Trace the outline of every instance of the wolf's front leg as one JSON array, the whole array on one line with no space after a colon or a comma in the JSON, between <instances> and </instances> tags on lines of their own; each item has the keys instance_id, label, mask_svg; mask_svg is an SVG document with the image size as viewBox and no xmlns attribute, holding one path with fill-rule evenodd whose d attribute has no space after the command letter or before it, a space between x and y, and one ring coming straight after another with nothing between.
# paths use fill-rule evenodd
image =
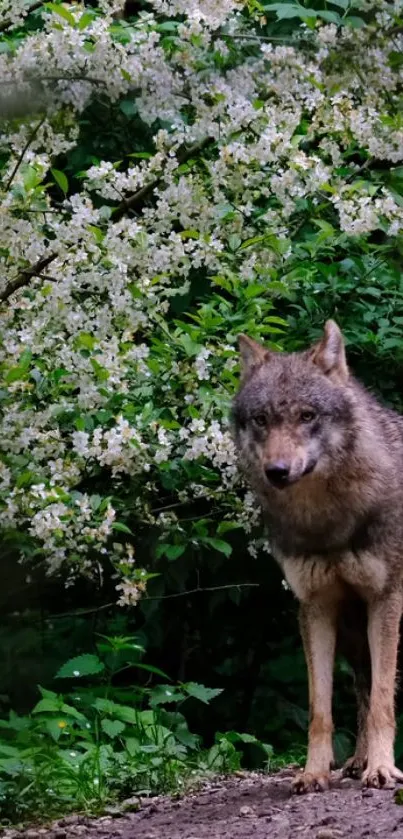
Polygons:
<instances>
[{"instance_id":1,"label":"wolf's front leg","mask_svg":"<svg viewBox=\"0 0 403 839\"><path fill-rule=\"evenodd\" d=\"M304 771L296 777L293 783L293 791L297 793L312 791L323 791L329 786L330 768L333 761L332 736L333 727L332 718L332 692L337 620L337 604L314 601L300 605L300 627L308 670L309 688L310 720L307 763Z\"/></svg>"},{"instance_id":2,"label":"wolf's front leg","mask_svg":"<svg viewBox=\"0 0 403 839\"><path fill-rule=\"evenodd\" d=\"M402 597L400 592L394 592L386 598L380 598L368 604L368 638L371 656L372 682L368 720L368 765L363 775L363 782L368 786L389 788L394 786L396 780L403 781L403 774L394 766L394 746L395 726L394 697L400 621L402 612Z\"/></svg>"}]
</instances>

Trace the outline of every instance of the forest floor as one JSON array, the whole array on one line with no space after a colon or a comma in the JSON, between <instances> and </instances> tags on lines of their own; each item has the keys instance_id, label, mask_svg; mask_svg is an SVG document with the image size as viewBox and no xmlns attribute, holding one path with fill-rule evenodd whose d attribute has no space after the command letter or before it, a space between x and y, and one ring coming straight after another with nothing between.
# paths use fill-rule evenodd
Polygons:
<instances>
[{"instance_id":1,"label":"forest floor","mask_svg":"<svg viewBox=\"0 0 403 839\"><path fill-rule=\"evenodd\" d=\"M340 782L335 774L332 787L327 793L290 796L290 770L271 776L245 773L242 777L231 777L179 799L162 797L142 802L137 812L127 812L112 807L109 814L96 819L79 816L69 816L47 827L16 831L8 830L2 835L8 839L75 839L82 837L90 839L192 839L285 839L348 839L370 839L378 836L384 839L403 839L403 807L395 804L393 791L361 790L359 782Z\"/></svg>"}]
</instances>

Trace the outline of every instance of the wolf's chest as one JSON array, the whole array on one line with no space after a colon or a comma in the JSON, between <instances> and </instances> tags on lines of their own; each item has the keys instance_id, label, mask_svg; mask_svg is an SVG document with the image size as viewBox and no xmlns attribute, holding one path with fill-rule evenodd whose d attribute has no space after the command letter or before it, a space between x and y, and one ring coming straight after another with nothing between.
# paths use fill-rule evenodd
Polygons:
<instances>
[{"instance_id":1,"label":"wolf's chest","mask_svg":"<svg viewBox=\"0 0 403 839\"><path fill-rule=\"evenodd\" d=\"M346 551L331 557L315 555L309 557L291 556L281 556L280 552L276 557L293 592L300 601L307 601L317 597L331 601L344 598L348 590L353 590L365 600L378 596L383 592L387 584L389 575L387 565L384 559L368 551L363 551L357 554L350 551Z\"/></svg>"}]
</instances>

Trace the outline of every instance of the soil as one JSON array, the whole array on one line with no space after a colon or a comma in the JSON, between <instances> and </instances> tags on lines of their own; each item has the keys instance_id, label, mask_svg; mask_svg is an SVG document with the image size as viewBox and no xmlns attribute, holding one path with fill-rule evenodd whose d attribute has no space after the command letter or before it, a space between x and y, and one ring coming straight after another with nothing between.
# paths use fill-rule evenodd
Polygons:
<instances>
[{"instance_id":1,"label":"soil","mask_svg":"<svg viewBox=\"0 0 403 839\"><path fill-rule=\"evenodd\" d=\"M272 777L254 774L230 778L178 800L159 798L143 802L137 812L125 812L124 808L111 808L109 815L93 820L82 816L69 816L46 828L38 828L21 831L7 831L2 835L10 839L76 839L81 836L90 839L187 839L303 839L362 839L380 836L384 839L403 839L403 807L396 804L392 790L361 790L359 783L351 780L341 781L336 774L329 792L295 797L290 795L290 771Z\"/></svg>"}]
</instances>

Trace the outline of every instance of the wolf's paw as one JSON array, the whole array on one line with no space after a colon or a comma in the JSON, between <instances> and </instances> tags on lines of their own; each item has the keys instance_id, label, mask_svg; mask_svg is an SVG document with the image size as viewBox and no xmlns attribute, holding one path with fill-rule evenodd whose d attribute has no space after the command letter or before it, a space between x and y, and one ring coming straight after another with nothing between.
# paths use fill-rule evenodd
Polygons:
<instances>
[{"instance_id":1,"label":"wolf's paw","mask_svg":"<svg viewBox=\"0 0 403 839\"><path fill-rule=\"evenodd\" d=\"M392 764L394 763L385 763L381 765L370 765L363 774L362 779L363 785L369 787L388 789L391 789L395 787L396 781L403 782L403 773Z\"/></svg>"},{"instance_id":2,"label":"wolf's paw","mask_svg":"<svg viewBox=\"0 0 403 839\"><path fill-rule=\"evenodd\" d=\"M324 772L313 773L309 772L302 772L296 776L292 784L292 792L295 794L302 794L310 792L322 792L328 789L330 778L330 772Z\"/></svg>"},{"instance_id":3,"label":"wolf's paw","mask_svg":"<svg viewBox=\"0 0 403 839\"><path fill-rule=\"evenodd\" d=\"M357 755L354 755L346 761L343 767L342 772L343 777L346 777L356 779L360 779L367 764L367 760L361 756Z\"/></svg>"}]
</instances>

